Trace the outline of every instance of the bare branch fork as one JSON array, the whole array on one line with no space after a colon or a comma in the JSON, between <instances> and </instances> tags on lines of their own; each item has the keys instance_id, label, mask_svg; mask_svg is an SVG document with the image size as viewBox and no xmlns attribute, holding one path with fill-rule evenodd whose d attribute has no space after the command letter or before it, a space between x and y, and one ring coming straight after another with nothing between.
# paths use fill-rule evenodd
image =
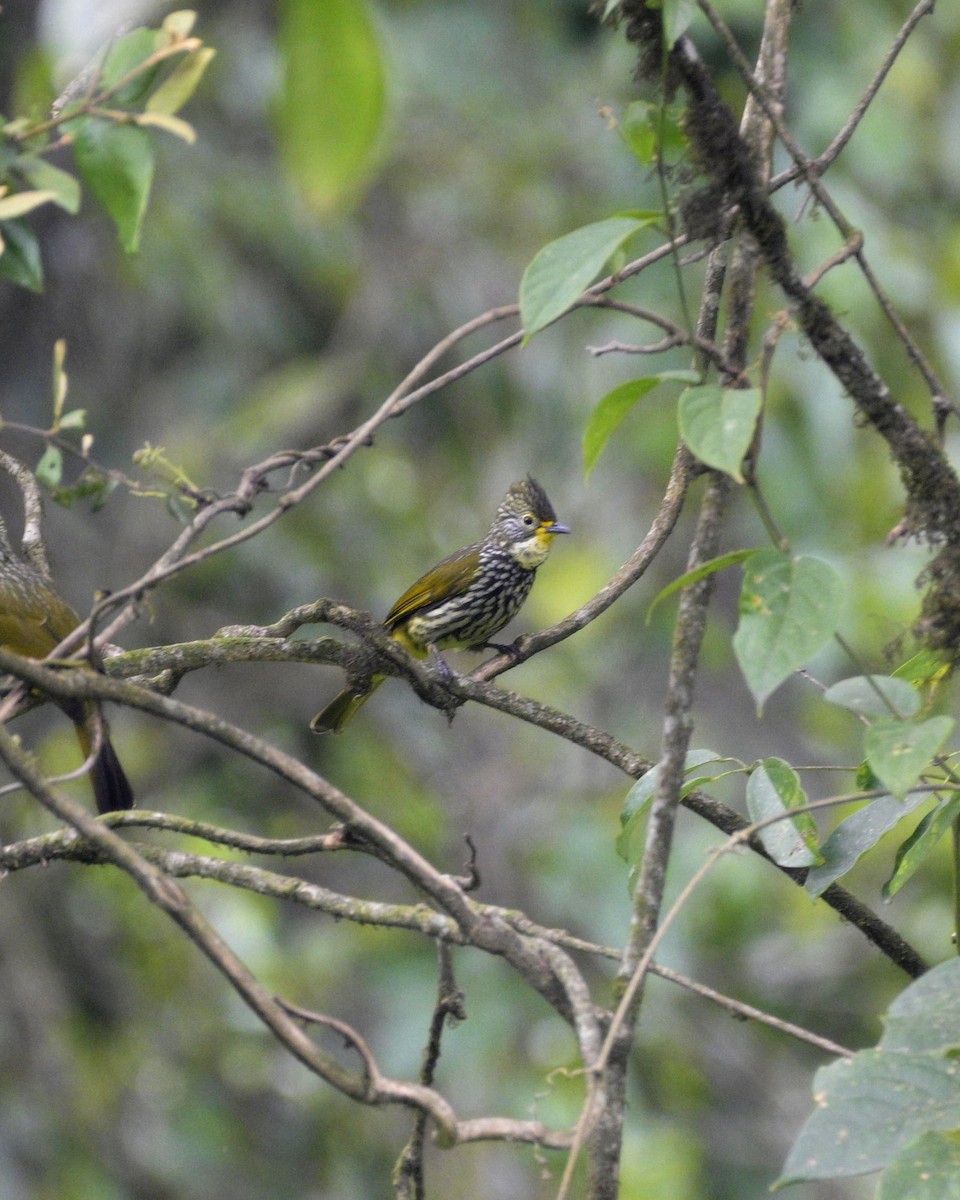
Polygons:
<instances>
[{"instance_id":1,"label":"bare branch fork","mask_svg":"<svg viewBox=\"0 0 960 1200\"><path fill-rule=\"evenodd\" d=\"M363 1071L350 1072L306 1035L287 1007L272 997L192 905L169 871L160 868L75 801L51 789L34 762L4 728L0 726L0 756L11 771L50 812L76 829L101 858L129 874L151 902L163 910L191 939L288 1050L310 1070L350 1097L371 1105L398 1103L425 1111L436 1124L442 1141L447 1145L493 1137L536 1142L555 1149L569 1144L569 1137L537 1122L486 1119L458 1122L448 1102L431 1088L387 1079L378 1071L369 1054L363 1054ZM479 917L456 885L436 871L386 827L375 821L319 777L313 776L313 793L329 808L339 809L343 818L389 855L396 866L422 887L444 909L470 943L508 959L532 985L549 997L559 1012L573 1018L575 1028L588 1022L578 997L567 996L567 985L578 974L565 954L554 946L551 951L555 969L545 969L546 957L529 948L528 942L501 919ZM357 1049L365 1044L359 1035L351 1030L350 1043ZM296 771L303 783L311 773L301 767ZM565 970L557 973L557 955L564 957Z\"/></svg>"}]
</instances>

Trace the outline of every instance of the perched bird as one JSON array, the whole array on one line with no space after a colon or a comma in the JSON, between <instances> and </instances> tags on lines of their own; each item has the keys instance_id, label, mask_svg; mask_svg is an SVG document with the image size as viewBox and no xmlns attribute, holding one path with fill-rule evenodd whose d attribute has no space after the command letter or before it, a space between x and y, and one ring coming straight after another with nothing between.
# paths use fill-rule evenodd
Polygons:
<instances>
[{"instance_id":1,"label":"perched bird","mask_svg":"<svg viewBox=\"0 0 960 1200\"><path fill-rule=\"evenodd\" d=\"M395 640L414 657L421 658L448 647L482 648L520 609L531 589L537 569L547 558L554 536L571 532L557 521L555 511L541 486L530 477L509 487L485 538L450 555L417 580L392 606L383 624ZM315 733L341 732L385 676L374 676L368 693L346 688L311 721L310 727Z\"/></svg>"},{"instance_id":2,"label":"perched bird","mask_svg":"<svg viewBox=\"0 0 960 1200\"><path fill-rule=\"evenodd\" d=\"M52 588L48 580L31 566L8 551L0 551L0 646L25 657L44 659L80 622L79 616ZM85 758L89 757L99 730L100 738L99 751L90 768L90 776L98 811L102 813L134 807L133 791L110 740L108 726L97 701L60 699L56 702L75 725L78 742Z\"/></svg>"}]
</instances>

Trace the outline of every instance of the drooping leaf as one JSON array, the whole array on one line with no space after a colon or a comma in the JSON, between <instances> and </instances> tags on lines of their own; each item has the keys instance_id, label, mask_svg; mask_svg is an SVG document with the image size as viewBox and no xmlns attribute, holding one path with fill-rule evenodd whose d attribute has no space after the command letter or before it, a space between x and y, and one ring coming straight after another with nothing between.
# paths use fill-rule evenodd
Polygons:
<instances>
[{"instance_id":1,"label":"drooping leaf","mask_svg":"<svg viewBox=\"0 0 960 1200\"><path fill-rule=\"evenodd\" d=\"M661 774L660 764L656 764L631 786L627 794L620 816L621 827L615 845L618 855L626 861L632 863L636 861L642 846L636 839L647 809L655 793ZM696 749L688 752L685 757L685 777L680 794L682 798L722 773L723 767L729 760L708 749ZM716 770L703 772L696 769L710 763L718 764Z\"/></svg>"},{"instance_id":2,"label":"drooping leaf","mask_svg":"<svg viewBox=\"0 0 960 1200\"><path fill-rule=\"evenodd\" d=\"M27 224L18 219L0 223L0 276L38 293L43 291L43 266L38 242L34 234Z\"/></svg>"},{"instance_id":3,"label":"drooping leaf","mask_svg":"<svg viewBox=\"0 0 960 1200\"><path fill-rule=\"evenodd\" d=\"M914 785L923 771L927 769L952 731L955 721L948 716L936 716L920 722L900 721L889 719L878 719L866 731L864 742L867 761L874 773L895 796L903 797Z\"/></svg>"},{"instance_id":4,"label":"drooping leaf","mask_svg":"<svg viewBox=\"0 0 960 1200\"><path fill-rule=\"evenodd\" d=\"M710 575L747 560L758 552L754 549L740 549L717 557L682 575L663 588L654 598L649 605L645 620L648 624L655 608L662 600Z\"/></svg>"},{"instance_id":5,"label":"drooping leaf","mask_svg":"<svg viewBox=\"0 0 960 1200\"><path fill-rule=\"evenodd\" d=\"M770 857L780 866L795 868L815 865L822 861L818 847L819 837L816 825L809 812L797 812L788 818L785 814L809 803L794 769L782 759L772 757L766 759L750 775L747 782L746 799L748 812L753 823L776 817L784 818L762 828L757 834Z\"/></svg>"},{"instance_id":6,"label":"drooping leaf","mask_svg":"<svg viewBox=\"0 0 960 1200\"><path fill-rule=\"evenodd\" d=\"M913 794L902 800L889 796L878 797L857 810L837 825L821 846L822 864L811 868L803 885L811 896L818 897L834 882L852 869L862 855L875 847L881 838L928 798L921 794Z\"/></svg>"},{"instance_id":7,"label":"drooping leaf","mask_svg":"<svg viewBox=\"0 0 960 1200\"><path fill-rule=\"evenodd\" d=\"M942 837L952 826L960 813L960 796L953 792L921 819L916 828L898 849L893 872L882 888L883 898L889 900L907 883L934 850Z\"/></svg>"},{"instance_id":8,"label":"drooping leaf","mask_svg":"<svg viewBox=\"0 0 960 1200\"><path fill-rule=\"evenodd\" d=\"M35 469L36 478L40 483L49 488L54 488L59 485L62 474L63 461L62 453L58 447L48 444Z\"/></svg>"},{"instance_id":9,"label":"drooping leaf","mask_svg":"<svg viewBox=\"0 0 960 1200\"><path fill-rule=\"evenodd\" d=\"M683 35L689 27L697 7L696 0L663 0L663 31L666 44L668 48L672 48L677 39Z\"/></svg>"},{"instance_id":10,"label":"drooping leaf","mask_svg":"<svg viewBox=\"0 0 960 1200\"><path fill-rule=\"evenodd\" d=\"M853 677L840 681L827 689L823 696L825 700L866 716L890 716L895 713L904 718L914 716L919 710L921 702L917 690L904 680L888 676L871 675Z\"/></svg>"},{"instance_id":11,"label":"drooping leaf","mask_svg":"<svg viewBox=\"0 0 960 1200\"><path fill-rule=\"evenodd\" d=\"M78 170L85 184L110 215L116 225L121 244L128 253L136 252L139 245L140 232L154 174L154 153L148 132L131 125L122 125L95 118L82 118L69 123L68 127L74 138L73 148Z\"/></svg>"},{"instance_id":12,"label":"drooping leaf","mask_svg":"<svg viewBox=\"0 0 960 1200\"><path fill-rule=\"evenodd\" d=\"M821 560L808 556L793 556L774 549L756 552L746 563L740 601L740 622L733 640L735 655L760 711L766 698L788 675L801 666L829 640L838 625L843 599L842 583L834 568Z\"/></svg>"},{"instance_id":13,"label":"drooping leaf","mask_svg":"<svg viewBox=\"0 0 960 1200\"><path fill-rule=\"evenodd\" d=\"M661 383L672 380L683 382L695 381L698 377L695 372L679 370L662 372L655 375L628 381L614 388L598 401L590 417L583 437L584 475L588 477L603 451L610 437L630 410L646 395Z\"/></svg>"},{"instance_id":14,"label":"drooping leaf","mask_svg":"<svg viewBox=\"0 0 960 1200\"><path fill-rule=\"evenodd\" d=\"M362 0L284 0L280 5L279 44L283 68L283 87L277 110L277 126L282 155L289 175L307 204L321 217L328 218L351 207L359 197L374 167L386 107L386 84L380 43L368 5Z\"/></svg>"},{"instance_id":15,"label":"drooping leaf","mask_svg":"<svg viewBox=\"0 0 960 1200\"><path fill-rule=\"evenodd\" d=\"M521 318L527 340L548 325L568 309L596 277L606 262L631 236L660 218L660 214L647 214L639 216L616 216L577 229L549 243L540 250L525 270L520 287Z\"/></svg>"},{"instance_id":16,"label":"drooping leaf","mask_svg":"<svg viewBox=\"0 0 960 1200\"><path fill-rule=\"evenodd\" d=\"M742 463L753 439L762 404L760 389L724 388L714 382L687 389L680 397L678 415L681 436L693 455L707 465L723 471L739 482L743 482Z\"/></svg>"}]
</instances>

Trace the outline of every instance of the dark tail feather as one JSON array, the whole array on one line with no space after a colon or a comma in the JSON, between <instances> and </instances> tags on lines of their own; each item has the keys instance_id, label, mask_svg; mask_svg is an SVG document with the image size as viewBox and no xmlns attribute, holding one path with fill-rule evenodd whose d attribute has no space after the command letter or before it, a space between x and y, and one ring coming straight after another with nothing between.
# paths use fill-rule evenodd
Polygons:
<instances>
[{"instance_id":1,"label":"dark tail feather","mask_svg":"<svg viewBox=\"0 0 960 1200\"><path fill-rule=\"evenodd\" d=\"M109 739L105 738L99 753L90 770L90 776L98 812L103 813L128 809L136 806L132 787Z\"/></svg>"},{"instance_id":2,"label":"dark tail feather","mask_svg":"<svg viewBox=\"0 0 960 1200\"><path fill-rule=\"evenodd\" d=\"M90 778L98 812L103 813L136 807L132 787L122 767L110 740L109 728L98 703L91 701L61 701L60 706L74 724L77 739L84 759L89 757L96 741L100 740L99 752L90 769Z\"/></svg>"}]
</instances>

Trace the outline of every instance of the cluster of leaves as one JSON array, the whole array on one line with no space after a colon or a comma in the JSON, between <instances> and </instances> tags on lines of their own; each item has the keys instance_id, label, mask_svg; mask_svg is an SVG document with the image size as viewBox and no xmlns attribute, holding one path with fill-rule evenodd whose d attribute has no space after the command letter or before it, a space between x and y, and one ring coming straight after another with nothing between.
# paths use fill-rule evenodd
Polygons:
<instances>
[{"instance_id":1,"label":"cluster of leaves","mask_svg":"<svg viewBox=\"0 0 960 1200\"><path fill-rule=\"evenodd\" d=\"M53 203L73 215L79 210L83 185L109 213L125 251L136 251L155 170L155 153L149 130L160 129L192 143L196 139L193 127L176 115L193 93L215 52L191 34L196 14L185 10L169 14L159 29L137 28L114 41L89 70L72 83L56 104L52 117L38 122L23 117L2 124L0 142L0 276L38 292L44 287L42 257L37 237L24 218L42 205ZM75 174L50 161L52 155L69 146Z\"/></svg>"},{"instance_id":2,"label":"cluster of leaves","mask_svg":"<svg viewBox=\"0 0 960 1200\"><path fill-rule=\"evenodd\" d=\"M122 247L128 254L137 251L155 169L155 151L150 131L162 130L193 144L196 138L192 126L176 115L194 92L215 53L192 33L197 14L183 10L169 14L158 29L138 27L114 40L52 106L52 115L38 122L22 116L0 125L0 277L37 292L43 290L43 260L38 237L26 218L37 209L52 203L73 216L79 211L84 187L102 206L113 220ZM35 431L45 444L34 471L38 480L61 506L88 499L94 509L101 507L119 480L119 473L107 471L90 459L93 438L86 430L85 409L64 410L69 381L64 366L66 347L61 339L54 349L52 421L48 429ZM80 475L65 481L64 454L77 458L82 464ZM50 160L71 152L73 172Z\"/></svg>"},{"instance_id":3,"label":"cluster of leaves","mask_svg":"<svg viewBox=\"0 0 960 1200\"><path fill-rule=\"evenodd\" d=\"M749 765L705 749L689 751L681 798L722 777L738 773L746 776L745 807L767 854L781 867L806 870L805 888L817 898L922 804L931 804L919 823L904 836L882 893L888 900L912 877L960 816L960 781L944 748L956 724L951 716L932 713L940 686L950 669L939 654L921 650L889 675L857 675L825 688L821 701L851 711L863 725L863 760L849 793L812 803L792 765L775 756ZM886 1200L922 1194L915 1189L921 1179L939 1184L955 1176L960 1121L953 1098L936 1105L925 1101L931 1071L952 1094L954 1069L950 1048L938 1042L934 1056L926 1044L926 1030L897 1019L895 1040L889 1034L878 1049L819 1073L816 1086L821 1106L806 1126L789 1158L782 1184L890 1168L880 1193ZM731 647L760 715L767 697L839 633L845 600L842 578L831 564L814 556L793 554L773 527L774 548L747 548L722 555L677 579L657 596L652 605L718 571L742 565L739 621ZM625 416L661 384L686 383L677 401L678 434L702 466L725 473L737 484L755 487L751 458L757 451L766 400L763 388L740 376L732 386L710 376L709 364L697 370L656 372L619 384L596 404L583 435L584 468L588 476ZM568 233L545 246L527 267L520 289L520 309L527 341L579 302L600 273L622 268L626 244L645 229L671 230L667 212L621 212ZM683 137L667 106L634 105L619 125L625 142L642 162L667 155L667 144L682 151ZM628 864L631 892L637 881L645 843L645 822L661 776L659 764L629 789L622 811L616 850ZM942 1005L946 979L956 979L957 963L950 963L903 994L889 1014L893 1023L902 1009ZM822 839L812 811L842 804L861 804ZM897 1113L878 1123L875 1109L888 1085L898 1089ZM664 20L682 20L676 4L664 7Z\"/></svg>"}]
</instances>

